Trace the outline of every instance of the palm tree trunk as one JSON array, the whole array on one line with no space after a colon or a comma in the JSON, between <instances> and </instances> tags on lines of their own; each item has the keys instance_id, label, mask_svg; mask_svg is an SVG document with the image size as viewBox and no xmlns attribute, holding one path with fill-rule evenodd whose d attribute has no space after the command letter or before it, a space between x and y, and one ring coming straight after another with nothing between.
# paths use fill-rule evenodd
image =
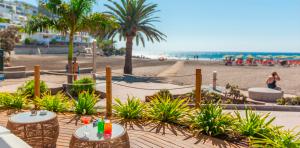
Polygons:
<instances>
[{"instance_id":1,"label":"palm tree trunk","mask_svg":"<svg viewBox=\"0 0 300 148\"><path fill-rule=\"evenodd\" d=\"M124 70L124 74L132 74L132 54L133 40L133 36L127 36L126 39L126 48L125 63Z\"/></svg>"},{"instance_id":2,"label":"palm tree trunk","mask_svg":"<svg viewBox=\"0 0 300 148\"><path fill-rule=\"evenodd\" d=\"M69 43L68 58L68 73L71 74L72 74L73 64L72 66L73 54L73 47L74 49L73 45L74 47L73 43L74 33L72 32L70 32L69 39ZM73 77L72 75L68 75L68 79L66 80L68 80L68 84L72 84L73 82Z\"/></svg>"}]
</instances>

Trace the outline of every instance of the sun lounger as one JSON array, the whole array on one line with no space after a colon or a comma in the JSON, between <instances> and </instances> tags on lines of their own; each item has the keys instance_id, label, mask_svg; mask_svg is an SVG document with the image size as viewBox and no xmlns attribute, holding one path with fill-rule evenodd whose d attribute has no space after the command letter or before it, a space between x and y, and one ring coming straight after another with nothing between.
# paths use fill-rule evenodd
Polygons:
<instances>
[{"instance_id":1,"label":"sun lounger","mask_svg":"<svg viewBox=\"0 0 300 148\"><path fill-rule=\"evenodd\" d=\"M18 137L12 134L1 134L0 137L0 147L3 148L31 148L31 146L30 146L25 142Z\"/></svg>"},{"instance_id":2,"label":"sun lounger","mask_svg":"<svg viewBox=\"0 0 300 148\"><path fill-rule=\"evenodd\" d=\"M9 130L6 128L2 126L0 126L0 148L31 148L31 146L30 146L25 142L21 139L13 134L11 134L10 130Z\"/></svg>"},{"instance_id":3,"label":"sun lounger","mask_svg":"<svg viewBox=\"0 0 300 148\"><path fill-rule=\"evenodd\" d=\"M2 126L0 126L0 135L5 134L10 134L11 133L10 130L9 130L6 128Z\"/></svg>"}]
</instances>

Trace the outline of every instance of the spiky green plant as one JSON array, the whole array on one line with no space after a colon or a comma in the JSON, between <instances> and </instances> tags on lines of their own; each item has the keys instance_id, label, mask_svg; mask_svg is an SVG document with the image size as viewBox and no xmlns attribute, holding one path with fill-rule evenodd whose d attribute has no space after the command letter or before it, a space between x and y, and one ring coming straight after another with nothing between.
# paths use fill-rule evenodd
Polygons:
<instances>
[{"instance_id":1,"label":"spiky green plant","mask_svg":"<svg viewBox=\"0 0 300 148\"><path fill-rule=\"evenodd\" d=\"M135 97L130 98L128 97L126 102L124 103L123 104L119 98L117 98L115 99L116 103L113 107L114 110L116 115L124 119L138 119L142 118L143 108L144 110L144 105L140 100L139 98L133 98Z\"/></svg>"},{"instance_id":2,"label":"spiky green plant","mask_svg":"<svg viewBox=\"0 0 300 148\"><path fill-rule=\"evenodd\" d=\"M72 84L72 88L71 90L72 94L77 95L82 92L84 92L82 91L88 92L90 93L94 91L94 85L95 83L93 79L91 78L90 78L84 77L86 78L82 78L74 82L73 86Z\"/></svg>"},{"instance_id":3,"label":"spiky green plant","mask_svg":"<svg viewBox=\"0 0 300 148\"><path fill-rule=\"evenodd\" d=\"M24 96L28 96L26 97L33 99L34 97L34 88L35 84L34 80L29 80L31 81L24 82L26 83L22 86L18 88L18 93L19 93ZM40 81L40 93L43 94L47 92L48 91L48 87L46 83L44 81Z\"/></svg>"},{"instance_id":4,"label":"spiky green plant","mask_svg":"<svg viewBox=\"0 0 300 148\"><path fill-rule=\"evenodd\" d=\"M55 95L51 95L50 93L45 94L42 98L37 98L34 100L38 103L36 104L43 109L44 109L55 112L61 112L66 111L71 108L72 104L66 96L61 92L60 92Z\"/></svg>"},{"instance_id":5,"label":"spiky green plant","mask_svg":"<svg viewBox=\"0 0 300 148\"><path fill-rule=\"evenodd\" d=\"M272 123L275 119L275 117L271 118L268 120L270 113L265 114L261 114L263 115L254 112L250 109L246 109L245 112L245 117L243 118L240 113L239 111L235 111L235 115L237 116L237 121L238 121L237 125L236 129L237 127L238 132L245 136L250 137L248 136L257 137L262 134L264 135L268 134L272 131L271 126Z\"/></svg>"},{"instance_id":6,"label":"spiky green plant","mask_svg":"<svg viewBox=\"0 0 300 148\"><path fill-rule=\"evenodd\" d=\"M162 90L158 90L160 91L155 94L159 96L165 97L169 96L171 99L173 97L172 93L167 89L160 89Z\"/></svg>"},{"instance_id":7,"label":"spiky green plant","mask_svg":"<svg viewBox=\"0 0 300 148\"><path fill-rule=\"evenodd\" d=\"M4 93L0 93L0 105L2 105L2 107L9 108L11 108L22 109L23 107L26 103L26 96L21 95L17 93L17 94Z\"/></svg>"},{"instance_id":8,"label":"spiky green plant","mask_svg":"<svg viewBox=\"0 0 300 148\"><path fill-rule=\"evenodd\" d=\"M234 119L230 113L223 113L223 111L222 107L218 104L210 103L200 108L200 109L196 114L191 117L191 128L195 130L197 134L201 133L205 133L203 134L214 136L225 135L232 131L233 129L233 125L235 124L235 120Z\"/></svg>"},{"instance_id":9,"label":"spiky green plant","mask_svg":"<svg viewBox=\"0 0 300 148\"><path fill-rule=\"evenodd\" d=\"M174 99L170 98L170 96L155 96L153 100L151 100L147 106L146 113L147 117L153 120L170 123L176 124L180 123L183 118L189 113L189 108L186 102L188 101L185 99L178 99L180 98Z\"/></svg>"},{"instance_id":10,"label":"spiky green plant","mask_svg":"<svg viewBox=\"0 0 300 148\"><path fill-rule=\"evenodd\" d=\"M93 93L85 92L83 92L78 95L78 100L76 101L74 101L75 111L76 114L86 115L90 115L94 114L96 110L94 109L96 108L94 108L97 102L99 97L97 96Z\"/></svg>"},{"instance_id":11,"label":"spiky green plant","mask_svg":"<svg viewBox=\"0 0 300 148\"><path fill-rule=\"evenodd\" d=\"M276 129L272 131L272 135L265 135L263 134L259 137L261 138L251 138L250 145L251 147L256 148L299 148L300 146L300 132L296 133L295 133L291 130L286 131L280 130L276 130Z\"/></svg>"}]
</instances>

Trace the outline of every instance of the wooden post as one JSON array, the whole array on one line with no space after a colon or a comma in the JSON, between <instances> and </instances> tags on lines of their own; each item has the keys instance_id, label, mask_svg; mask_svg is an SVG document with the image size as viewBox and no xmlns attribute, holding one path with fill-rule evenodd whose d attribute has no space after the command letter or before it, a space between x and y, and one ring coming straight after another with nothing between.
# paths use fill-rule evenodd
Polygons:
<instances>
[{"instance_id":1,"label":"wooden post","mask_svg":"<svg viewBox=\"0 0 300 148\"><path fill-rule=\"evenodd\" d=\"M106 69L106 115L107 117L111 117L112 113L112 79L111 70L110 66L107 66Z\"/></svg>"},{"instance_id":2,"label":"wooden post","mask_svg":"<svg viewBox=\"0 0 300 148\"><path fill-rule=\"evenodd\" d=\"M39 98L40 96L40 67L41 66L38 65L34 66L34 96L35 98Z\"/></svg>"},{"instance_id":3,"label":"wooden post","mask_svg":"<svg viewBox=\"0 0 300 148\"><path fill-rule=\"evenodd\" d=\"M217 80L217 71L214 71L213 74L213 90L216 90Z\"/></svg>"},{"instance_id":4,"label":"wooden post","mask_svg":"<svg viewBox=\"0 0 300 148\"><path fill-rule=\"evenodd\" d=\"M92 53L93 51L93 78L96 82L96 66L97 68L96 63L96 43L97 43L95 39L92 44L93 44Z\"/></svg>"},{"instance_id":5,"label":"wooden post","mask_svg":"<svg viewBox=\"0 0 300 148\"><path fill-rule=\"evenodd\" d=\"M196 86L195 93L195 107L198 108L200 107L201 99L201 92L202 78L201 69L196 69L196 81L195 88Z\"/></svg>"},{"instance_id":6,"label":"wooden post","mask_svg":"<svg viewBox=\"0 0 300 148\"><path fill-rule=\"evenodd\" d=\"M79 66L77 62L73 64L73 68L74 80L75 82L78 78L78 74L79 70L78 71Z\"/></svg>"}]
</instances>

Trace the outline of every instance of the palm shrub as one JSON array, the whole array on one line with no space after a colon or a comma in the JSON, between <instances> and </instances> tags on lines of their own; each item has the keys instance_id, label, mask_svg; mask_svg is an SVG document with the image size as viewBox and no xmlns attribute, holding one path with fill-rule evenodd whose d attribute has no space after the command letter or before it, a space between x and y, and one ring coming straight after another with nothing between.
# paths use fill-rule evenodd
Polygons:
<instances>
[{"instance_id":1,"label":"palm shrub","mask_svg":"<svg viewBox=\"0 0 300 148\"><path fill-rule=\"evenodd\" d=\"M18 94L2 93L0 93L0 105L1 105L6 108L11 108L22 109L23 107L26 103L26 96L25 96Z\"/></svg>"},{"instance_id":2,"label":"palm shrub","mask_svg":"<svg viewBox=\"0 0 300 148\"><path fill-rule=\"evenodd\" d=\"M251 147L256 148L299 148L300 146L300 132L296 133L293 133L295 132L289 130L287 131L275 129L276 130L273 130L271 135L267 134L269 135L261 134L261 136L259 138L255 137L256 138L251 138L250 145Z\"/></svg>"},{"instance_id":3,"label":"palm shrub","mask_svg":"<svg viewBox=\"0 0 300 148\"><path fill-rule=\"evenodd\" d=\"M83 92L78 95L78 100L76 101L74 101L75 110L76 114L89 115L93 114L94 112L95 114L95 109L94 107L97 102L99 97L97 96L93 93L85 92Z\"/></svg>"},{"instance_id":4,"label":"palm shrub","mask_svg":"<svg viewBox=\"0 0 300 148\"><path fill-rule=\"evenodd\" d=\"M34 87L35 83L34 80L29 80L31 81L24 82L26 83L22 86L18 88L18 93L20 93L20 94L28 97L29 98L34 98ZM43 94L47 92L48 91L48 87L44 81L40 81L40 93Z\"/></svg>"},{"instance_id":5,"label":"palm shrub","mask_svg":"<svg viewBox=\"0 0 300 148\"><path fill-rule=\"evenodd\" d=\"M94 85L95 83L93 79L91 78L86 78L88 77L84 78L78 80L73 83L72 87L71 92L76 95L79 93L84 92L82 91L88 92L90 93L94 91Z\"/></svg>"},{"instance_id":6,"label":"palm shrub","mask_svg":"<svg viewBox=\"0 0 300 148\"><path fill-rule=\"evenodd\" d=\"M272 130L271 125L272 123L275 119L275 117L272 118L268 120L266 119L269 117L270 113L264 115L258 114L249 109L246 109L245 112L245 118L242 117L240 113L241 112L235 111L235 113L237 117L237 125L236 129L237 129L239 133L245 136L250 137L248 136L254 137L258 137L263 134L264 135L265 135L269 134Z\"/></svg>"},{"instance_id":7,"label":"palm shrub","mask_svg":"<svg viewBox=\"0 0 300 148\"><path fill-rule=\"evenodd\" d=\"M163 89L161 90L155 94L162 97L168 97L168 95L171 99L173 97L172 93L167 89Z\"/></svg>"},{"instance_id":8,"label":"palm shrub","mask_svg":"<svg viewBox=\"0 0 300 148\"><path fill-rule=\"evenodd\" d=\"M188 101L185 99L178 99L180 98L173 99L169 96L155 96L147 105L146 112L146 116L151 119L153 120L170 123L178 124L189 112L189 108L186 102Z\"/></svg>"},{"instance_id":9,"label":"palm shrub","mask_svg":"<svg viewBox=\"0 0 300 148\"><path fill-rule=\"evenodd\" d=\"M203 133L207 135L214 136L218 136L225 135L232 131L234 123L235 123L234 119L230 113L223 113L223 111L222 107L218 104L211 103L201 107L201 109L193 116L191 116L191 128L196 130L197 133Z\"/></svg>"},{"instance_id":10,"label":"palm shrub","mask_svg":"<svg viewBox=\"0 0 300 148\"><path fill-rule=\"evenodd\" d=\"M55 112L62 112L67 110L72 106L70 101L68 99L63 93L60 92L55 95L51 95L50 93L45 94L42 98L39 98L35 99L37 103L37 105L43 109L44 109Z\"/></svg>"},{"instance_id":11,"label":"palm shrub","mask_svg":"<svg viewBox=\"0 0 300 148\"><path fill-rule=\"evenodd\" d=\"M120 117L124 119L138 119L142 118L143 108L144 110L144 105L140 100L139 98L133 98L135 97L129 98L128 96L127 101L128 102L122 103L120 99L118 98L115 99L116 103L113 107L113 109L118 117Z\"/></svg>"}]
</instances>

